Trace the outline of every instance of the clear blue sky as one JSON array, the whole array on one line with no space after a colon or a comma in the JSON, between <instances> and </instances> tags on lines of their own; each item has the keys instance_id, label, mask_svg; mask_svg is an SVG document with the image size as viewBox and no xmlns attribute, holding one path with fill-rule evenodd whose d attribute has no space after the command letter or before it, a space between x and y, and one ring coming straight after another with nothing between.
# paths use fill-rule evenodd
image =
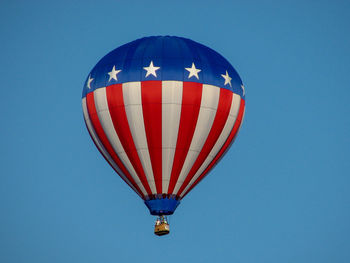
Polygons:
<instances>
[{"instance_id":1,"label":"clear blue sky","mask_svg":"<svg viewBox=\"0 0 350 263\"><path fill-rule=\"evenodd\" d=\"M0 74L1 78L0 129L0 262L8 263L133 262L189 262L346 263L350 262L350 108L349 104L350 92L350 1L71 1L6 1L0 3ZM137 195L126 186L99 154L88 135L83 120L81 105L81 92L86 76L99 59L112 49L138 38L150 35L176 35L190 38L214 49L226 57L238 71L246 87L246 114L242 128L234 145L215 170L186 197L171 218L171 235L160 238L153 234L153 218Z\"/></svg>"}]
</instances>

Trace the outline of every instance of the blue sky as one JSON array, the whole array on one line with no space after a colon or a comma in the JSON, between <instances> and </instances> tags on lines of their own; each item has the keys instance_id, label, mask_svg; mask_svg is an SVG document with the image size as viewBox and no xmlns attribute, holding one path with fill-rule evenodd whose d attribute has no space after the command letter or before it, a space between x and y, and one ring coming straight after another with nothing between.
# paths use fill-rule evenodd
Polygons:
<instances>
[{"instance_id":1,"label":"blue sky","mask_svg":"<svg viewBox=\"0 0 350 263\"><path fill-rule=\"evenodd\" d=\"M350 197L349 193L350 173L350 109L349 104L350 70L350 3L346 1L102 1L2 1L0 5L0 74L2 82L0 141L1 168L0 187L0 262L153 262L160 259L169 263L176 262L319 262L346 263L350 261ZM214 49L226 57L238 71L246 87L246 114L242 128L234 145L215 170L186 197L171 218L171 234L160 239L152 233L154 220L141 200L114 173L95 148L85 128L81 107L81 92L86 76L99 59L114 48L138 38L151 35L175 35L190 38Z\"/></svg>"}]
</instances>

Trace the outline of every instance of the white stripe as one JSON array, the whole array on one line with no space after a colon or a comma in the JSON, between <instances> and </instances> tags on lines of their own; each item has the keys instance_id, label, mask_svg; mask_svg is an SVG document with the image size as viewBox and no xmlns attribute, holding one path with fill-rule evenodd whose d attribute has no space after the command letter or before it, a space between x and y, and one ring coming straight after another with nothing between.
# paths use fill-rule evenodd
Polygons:
<instances>
[{"instance_id":1,"label":"white stripe","mask_svg":"<svg viewBox=\"0 0 350 263\"><path fill-rule=\"evenodd\" d=\"M192 185L200 176L207 167L208 167L212 160L213 160L224 144L229 136L232 129L233 128L237 118L240 104L241 98L240 96L234 93L233 94L230 111L228 118L222 131L217 141L214 145L208 156L203 163L190 182L184 190L181 195L181 197L185 195L187 191Z\"/></svg>"},{"instance_id":2,"label":"white stripe","mask_svg":"<svg viewBox=\"0 0 350 263\"><path fill-rule=\"evenodd\" d=\"M126 177L115 163L112 158L104 147L97 135L90 120L86 103L86 98L85 96L82 100L82 105L84 117L87 127L94 141L98 148L104 156L109 162L116 171L129 185L137 194L138 192Z\"/></svg>"},{"instance_id":3,"label":"white stripe","mask_svg":"<svg viewBox=\"0 0 350 263\"><path fill-rule=\"evenodd\" d=\"M183 86L183 82L179 81L163 81L162 84L162 185L163 193L167 193L169 185L175 152L177 139L180 120L181 112L182 96Z\"/></svg>"},{"instance_id":4,"label":"white stripe","mask_svg":"<svg viewBox=\"0 0 350 263\"><path fill-rule=\"evenodd\" d=\"M147 192L142 184L141 180L137 175L123 147L115 130L109 111L107 99L106 94L106 87L94 90L94 97L97 114L103 129L109 141L115 152L121 160L124 165L131 175L135 182L137 184L144 195L147 195Z\"/></svg>"},{"instance_id":5,"label":"white stripe","mask_svg":"<svg viewBox=\"0 0 350 263\"><path fill-rule=\"evenodd\" d=\"M149 185L153 194L157 194L155 183L148 147L144 123L142 106L141 93L141 82L129 82L127 83L123 83L123 95L126 113L129 125L133 139L136 148L147 179Z\"/></svg>"},{"instance_id":6,"label":"white stripe","mask_svg":"<svg viewBox=\"0 0 350 263\"><path fill-rule=\"evenodd\" d=\"M220 93L220 88L212 85L203 84L202 96L200 109L198 118L194 134L191 143L190 147L180 174L173 193L177 195L177 193L188 174L199 154L207 138L212 126L216 113L218 105Z\"/></svg>"}]
</instances>

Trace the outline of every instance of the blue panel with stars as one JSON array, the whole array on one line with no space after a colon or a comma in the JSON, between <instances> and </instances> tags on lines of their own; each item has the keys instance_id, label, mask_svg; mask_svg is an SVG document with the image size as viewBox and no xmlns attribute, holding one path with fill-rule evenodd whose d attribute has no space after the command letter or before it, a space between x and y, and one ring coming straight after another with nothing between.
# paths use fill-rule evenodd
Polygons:
<instances>
[{"instance_id":1,"label":"blue panel with stars","mask_svg":"<svg viewBox=\"0 0 350 263\"><path fill-rule=\"evenodd\" d=\"M87 93L94 91L96 89L114 84L135 81L162 80L173 80L203 83L213 85L230 90L239 95L244 99L245 97L243 84L237 72L225 58L215 51L203 45L186 38L171 36L153 36L139 39L124 45L112 51L100 60L90 73L85 83L82 96L85 97Z\"/></svg>"}]
</instances>

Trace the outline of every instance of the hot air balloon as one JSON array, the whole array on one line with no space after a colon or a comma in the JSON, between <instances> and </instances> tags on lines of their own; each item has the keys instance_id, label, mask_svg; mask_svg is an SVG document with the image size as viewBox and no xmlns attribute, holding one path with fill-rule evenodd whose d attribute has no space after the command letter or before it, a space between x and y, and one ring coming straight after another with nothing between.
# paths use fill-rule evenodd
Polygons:
<instances>
[{"instance_id":1,"label":"hot air balloon","mask_svg":"<svg viewBox=\"0 0 350 263\"><path fill-rule=\"evenodd\" d=\"M88 76L83 89L82 98L83 113L87 128L96 146L109 164L130 187L143 199L151 214L158 217L155 226L155 234L162 235L170 233L166 216L173 214L182 199L201 181L223 156L233 142L241 126L245 108L245 90L238 73L224 57L208 47L186 38L171 36L153 36L139 39L114 49L97 63Z\"/></svg>"}]
</instances>

